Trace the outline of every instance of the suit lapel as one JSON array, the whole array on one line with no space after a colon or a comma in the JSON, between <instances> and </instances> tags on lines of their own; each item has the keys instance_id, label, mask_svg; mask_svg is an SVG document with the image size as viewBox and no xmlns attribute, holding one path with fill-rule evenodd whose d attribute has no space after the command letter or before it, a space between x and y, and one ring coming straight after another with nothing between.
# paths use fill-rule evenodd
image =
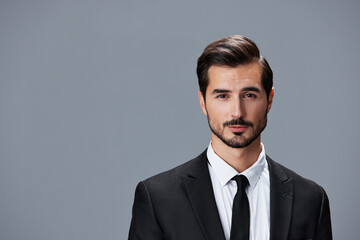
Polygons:
<instances>
[{"instance_id":1,"label":"suit lapel","mask_svg":"<svg viewBox=\"0 0 360 240\"><path fill-rule=\"evenodd\" d=\"M194 212L197 218L201 228L207 240L225 240L225 239L220 219L216 204L212 186L207 164L206 149L197 159L192 169L190 174L182 178L187 193Z\"/></svg>"},{"instance_id":2,"label":"suit lapel","mask_svg":"<svg viewBox=\"0 0 360 240\"><path fill-rule=\"evenodd\" d=\"M204 233L206 240L225 240L224 234L216 204L210 177L207 164L206 149L195 161L189 174L182 177L183 182L186 190L195 215L197 218L202 231ZM280 165L267 156L267 160L269 165L270 179L270 240L284 240L288 239L290 228L293 204L293 184L292 179L287 177Z\"/></svg>"},{"instance_id":3,"label":"suit lapel","mask_svg":"<svg viewBox=\"0 0 360 240\"><path fill-rule=\"evenodd\" d=\"M270 240L284 240L288 239L289 232L290 228L293 204L293 184L292 179L288 178L282 169L280 165L275 162L267 156L267 160L269 165L270 177Z\"/></svg>"}]
</instances>

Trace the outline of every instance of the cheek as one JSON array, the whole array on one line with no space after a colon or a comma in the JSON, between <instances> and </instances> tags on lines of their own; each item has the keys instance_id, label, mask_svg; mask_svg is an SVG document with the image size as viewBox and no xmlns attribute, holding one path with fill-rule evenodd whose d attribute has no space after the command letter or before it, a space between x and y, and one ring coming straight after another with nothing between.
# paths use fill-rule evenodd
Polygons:
<instances>
[{"instance_id":1,"label":"cheek","mask_svg":"<svg viewBox=\"0 0 360 240\"><path fill-rule=\"evenodd\" d=\"M208 114L207 116L209 121L212 126L218 129L222 128L223 123L229 120L223 114L223 113L218 111L218 109L208 109Z\"/></svg>"},{"instance_id":2,"label":"cheek","mask_svg":"<svg viewBox=\"0 0 360 240\"><path fill-rule=\"evenodd\" d=\"M210 115L212 119L216 120L217 121L224 120L228 119L229 111L229 109L227 109L226 105L217 105L213 104L213 105L207 107L207 111L208 115Z\"/></svg>"},{"instance_id":3,"label":"cheek","mask_svg":"<svg viewBox=\"0 0 360 240\"><path fill-rule=\"evenodd\" d=\"M264 113L266 116L267 110L267 105L265 104L249 104L246 109L247 116L250 118L255 119L260 119L264 117Z\"/></svg>"}]
</instances>

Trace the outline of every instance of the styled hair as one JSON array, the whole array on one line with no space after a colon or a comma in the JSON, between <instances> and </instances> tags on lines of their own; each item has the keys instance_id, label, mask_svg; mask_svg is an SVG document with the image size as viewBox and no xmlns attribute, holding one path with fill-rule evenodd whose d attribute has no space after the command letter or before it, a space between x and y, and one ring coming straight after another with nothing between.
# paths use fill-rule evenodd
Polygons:
<instances>
[{"instance_id":1,"label":"styled hair","mask_svg":"<svg viewBox=\"0 0 360 240\"><path fill-rule=\"evenodd\" d=\"M207 88L209 83L208 72L209 68L214 65L219 66L223 66L236 67L240 65L244 65L255 62L259 63L262 69L262 83L268 98L273 85L273 73L266 59L260 55L259 49L253 41L243 36L238 35L234 35L216 41L208 45L198 59L197 64L197 72L199 87L201 92L205 98Z\"/></svg>"}]
</instances>

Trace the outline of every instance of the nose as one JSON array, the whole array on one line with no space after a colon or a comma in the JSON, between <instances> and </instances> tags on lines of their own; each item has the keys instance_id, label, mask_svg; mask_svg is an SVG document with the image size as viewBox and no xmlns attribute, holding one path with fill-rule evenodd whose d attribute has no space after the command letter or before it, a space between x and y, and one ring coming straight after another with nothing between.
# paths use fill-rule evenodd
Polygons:
<instances>
[{"instance_id":1,"label":"nose","mask_svg":"<svg viewBox=\"0 0 360 240\"><path fill-rule=\"evenodd\" d=\"M233 99L231 110L231 116L233 119L237 119L243 116L243 107L241 102L240 99Z\"/></svg>"}]
</instances>

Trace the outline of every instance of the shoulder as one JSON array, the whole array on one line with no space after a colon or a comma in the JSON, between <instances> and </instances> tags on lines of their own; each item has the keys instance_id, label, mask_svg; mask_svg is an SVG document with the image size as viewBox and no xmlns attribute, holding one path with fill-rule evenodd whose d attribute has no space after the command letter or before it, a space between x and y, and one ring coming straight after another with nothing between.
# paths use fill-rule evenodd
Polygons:
<instances>
[{"instance_id":1,"label":"shoulder","mask_svg":"<svg viewBox=\"0 0 360 240\"><path fill-rule=\"evenodd\" d=\"M205 172L208 171L207 165L206 148L200 155L178 166L166 171L160 173L146 179L139 183L145 185L145 187L150 188L153 190L157 189L162 190L160 189L174 188L182 182L182 177L187 176L196 176Z\"/></svg>"},{"instance_id":2,"label":"shoulder","mask_svg":"<svg viewBox=\"0 0 360 240\"><path fill-rule=\"evenodd\" d=\"M299 197L299 195L305 198L314 199L312 200L327 198L324 189L319 185L315 182L309 179L303 177L292 170L271 159L268 155L267 160L269 165L270 179L276 178L283 182L291 182L294 187L294 191Z\"/></svg>"}]
</instances>

